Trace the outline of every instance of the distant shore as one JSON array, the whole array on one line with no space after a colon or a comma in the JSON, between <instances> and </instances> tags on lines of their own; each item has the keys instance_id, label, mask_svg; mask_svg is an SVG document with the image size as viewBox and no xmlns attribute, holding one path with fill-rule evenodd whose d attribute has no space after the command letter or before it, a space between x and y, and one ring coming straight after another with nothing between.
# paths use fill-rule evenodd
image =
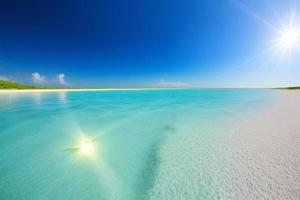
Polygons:
<instances>
[{"instance_id":1,"label":"distant shore","mask_svg":"<svg viewBox=\"0 0 300 200\"><path fill-rule=\"evenodd\" d=\"M167 89L165 88L108 88L90 89L67 89L61 88L63 89L2 89L1 88L0 93L19 92L60 92L85 91L118 91L125 90L123 91L130 90L160 90ZM176 88L166 88L168 89L174 89Z\"/></svg>"},{"instance_id":2,"label":"distant shore","mask_svg":"<svg viewBox=\"0 0 300 200\"><path fill-rule=\"evenodd\" d=\"M160 86L133 88L66 88L44 87L38 87L29 85L25 85L21 83L3 80L0 80L0 91L1 93L5 92L48 92L69 91L112 91L117 90L115 91L122 90L177 90L179 89L184 90L182 89L189 90L237 90L244 89L251 90L266 89L287 90L296 90L300 89L300 86L289 87L267 88L257 88L235 87L183 87L158 87Z\"/></svg>"},{"instance_id":3,"label":"distant shore","mask_svg":"<svg viewBox=\"0 0 300 200\"><path fill-rule=\"evenodd\" d=\"M67 92L86 91L129 91L148 90L242 90L240 89L247 90L253 90L268 89L266 88L98 88L92 89L94 88L88 89L90 88L83 89L73 88L75 89L70 88L52 89L48 89L44 88L46 89L0 89L0 93L13 93L18 92L16 93L35 92Z\"/></svg>"},{"instance_id":4,"label":"distant shore","mask_svg":"<svg viewBox=\"0 0 300 200\"><path fill-rule=\"evenodd\" d=\"M187 88L176 88L168 87L170 88L156 87L149 88L145 87L147 88L32 88L28 89L28 88L23 89L5 88L0 88L0 93L13 93L18 92L22 93L27 92L66 92L87 91L123 91L152 90L267 90L290 91L294 91L299 90L300 92L300 87L294 87L274 88L204 88L206 87L200 88L195 87Z\"/></svg>"}]
</instances>

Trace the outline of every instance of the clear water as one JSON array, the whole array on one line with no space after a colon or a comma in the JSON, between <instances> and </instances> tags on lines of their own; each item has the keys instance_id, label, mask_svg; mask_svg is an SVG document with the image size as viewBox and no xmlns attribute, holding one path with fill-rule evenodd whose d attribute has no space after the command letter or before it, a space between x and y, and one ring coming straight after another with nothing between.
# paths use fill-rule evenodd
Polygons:
<instances>
[{"instance_id":1,"label":"clear water","mask_svg":"<svg viewBox=\"0 0 300 200\"><path fill-rule=\"evenodd\" d=\"M273 92L265 90L161 90L145 91L138 91L57 92L27 93L0 93L0 199L8 200L13 199L56 199L163 199L215 199L224 196L217 187L224 184L231 174L225 173L227 165L222 159L222 142L226 137L230 137L230 127L246 116L270 103L276 96ZM75 150L83 137L93 139L94 152L87 154Z\"/></svg>"}]
</instances>

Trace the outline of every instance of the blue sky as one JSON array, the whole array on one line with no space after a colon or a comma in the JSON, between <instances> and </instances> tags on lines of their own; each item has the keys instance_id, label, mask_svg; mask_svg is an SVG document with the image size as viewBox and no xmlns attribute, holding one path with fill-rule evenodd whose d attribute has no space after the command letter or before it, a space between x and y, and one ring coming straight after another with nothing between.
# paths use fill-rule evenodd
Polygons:
<instances>
[{"instance_id":1,"label":"blue sky","mask_svg":"<svg viewBox=\"0 0 300 200\"><path fill-rule=\"evenodd\" d=\"M280 49L272 48L279 33L284 25L290 23L292 14L296 25L300 12L300 1L294 0L194 0L113 0L109 1L93 0L86 1L72 0L29 0L25 1L9 0L0 0L0 78L12 80L30 84L90 87L142 87L165 86L226 87L263 87L293 85L300 85L300 57L299 44L294 46L292 52L287 55Z\"/></svg>"}]
</instances>

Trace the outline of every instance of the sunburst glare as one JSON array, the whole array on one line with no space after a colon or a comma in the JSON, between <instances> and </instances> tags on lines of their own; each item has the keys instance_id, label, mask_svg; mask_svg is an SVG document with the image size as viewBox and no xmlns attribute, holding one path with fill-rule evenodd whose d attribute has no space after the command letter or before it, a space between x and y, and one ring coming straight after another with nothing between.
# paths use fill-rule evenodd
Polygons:
<instances>
[{"instance_id":1,"label":"sunburst glare","mask_svg":"<svg viewBox=\"0 0 300 200\"><path fill-rule=\"evenodd\" d=\"M285 47L291 48L297 44L299 40L299 31L296 29L292 29L294 28L287 30L283 31L280 38L279 39L280 44Z\"/></svg>"},{"instance_id":2,"label":"sunburst glare","mask_svg":"<svg viewBox=\"0 0 300 200\"><path fill-rule=\"evenodd\" d=\"M80 153L85 154L92 154L94 151L94 145L92 141L93 140L87 139L83 139L80 144L79 147L79 149Z\"/></svg>"},{"instance_id":3,"label":"sunburst glare","mask_svg":"<svg viewBox=\"0 0 300 200\"><path fill-rule=\"evenodd\" d=\"M295 49L299 47L300 39L300 30L299 26L294 19L293 14L288 25L286 26L282 26L280 30L278 30L278 33L277 38L275 41L275 50L278 52L284 53L284 55L289 54L287 55L291 55Z\"/></svg>"}]
</instances>

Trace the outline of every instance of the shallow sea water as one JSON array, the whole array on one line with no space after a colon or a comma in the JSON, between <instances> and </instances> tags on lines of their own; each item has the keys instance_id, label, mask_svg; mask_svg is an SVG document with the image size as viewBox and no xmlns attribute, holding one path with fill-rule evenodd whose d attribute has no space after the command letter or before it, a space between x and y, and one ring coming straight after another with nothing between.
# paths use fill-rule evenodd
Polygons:
<instances>
[{"instance_id":1,"label":"shallow sea water","mask_svg":"<svg viewBox=\"0 0 300 200\"><path fill-rule=\"evenodd\" d=\"M222 149L224 138L229 137L233 126L241 120L270 104L276 98L276 94L268 90L140 90L138 91L100 91L64 92L0 93L0 199L32 199L65 199L173 199L231 199L230 192L230 179L231 175L230 160L224 159ZM87 154L75 150L83 137L93 140L94 152Z\"/></svg>"}]
</instances>

